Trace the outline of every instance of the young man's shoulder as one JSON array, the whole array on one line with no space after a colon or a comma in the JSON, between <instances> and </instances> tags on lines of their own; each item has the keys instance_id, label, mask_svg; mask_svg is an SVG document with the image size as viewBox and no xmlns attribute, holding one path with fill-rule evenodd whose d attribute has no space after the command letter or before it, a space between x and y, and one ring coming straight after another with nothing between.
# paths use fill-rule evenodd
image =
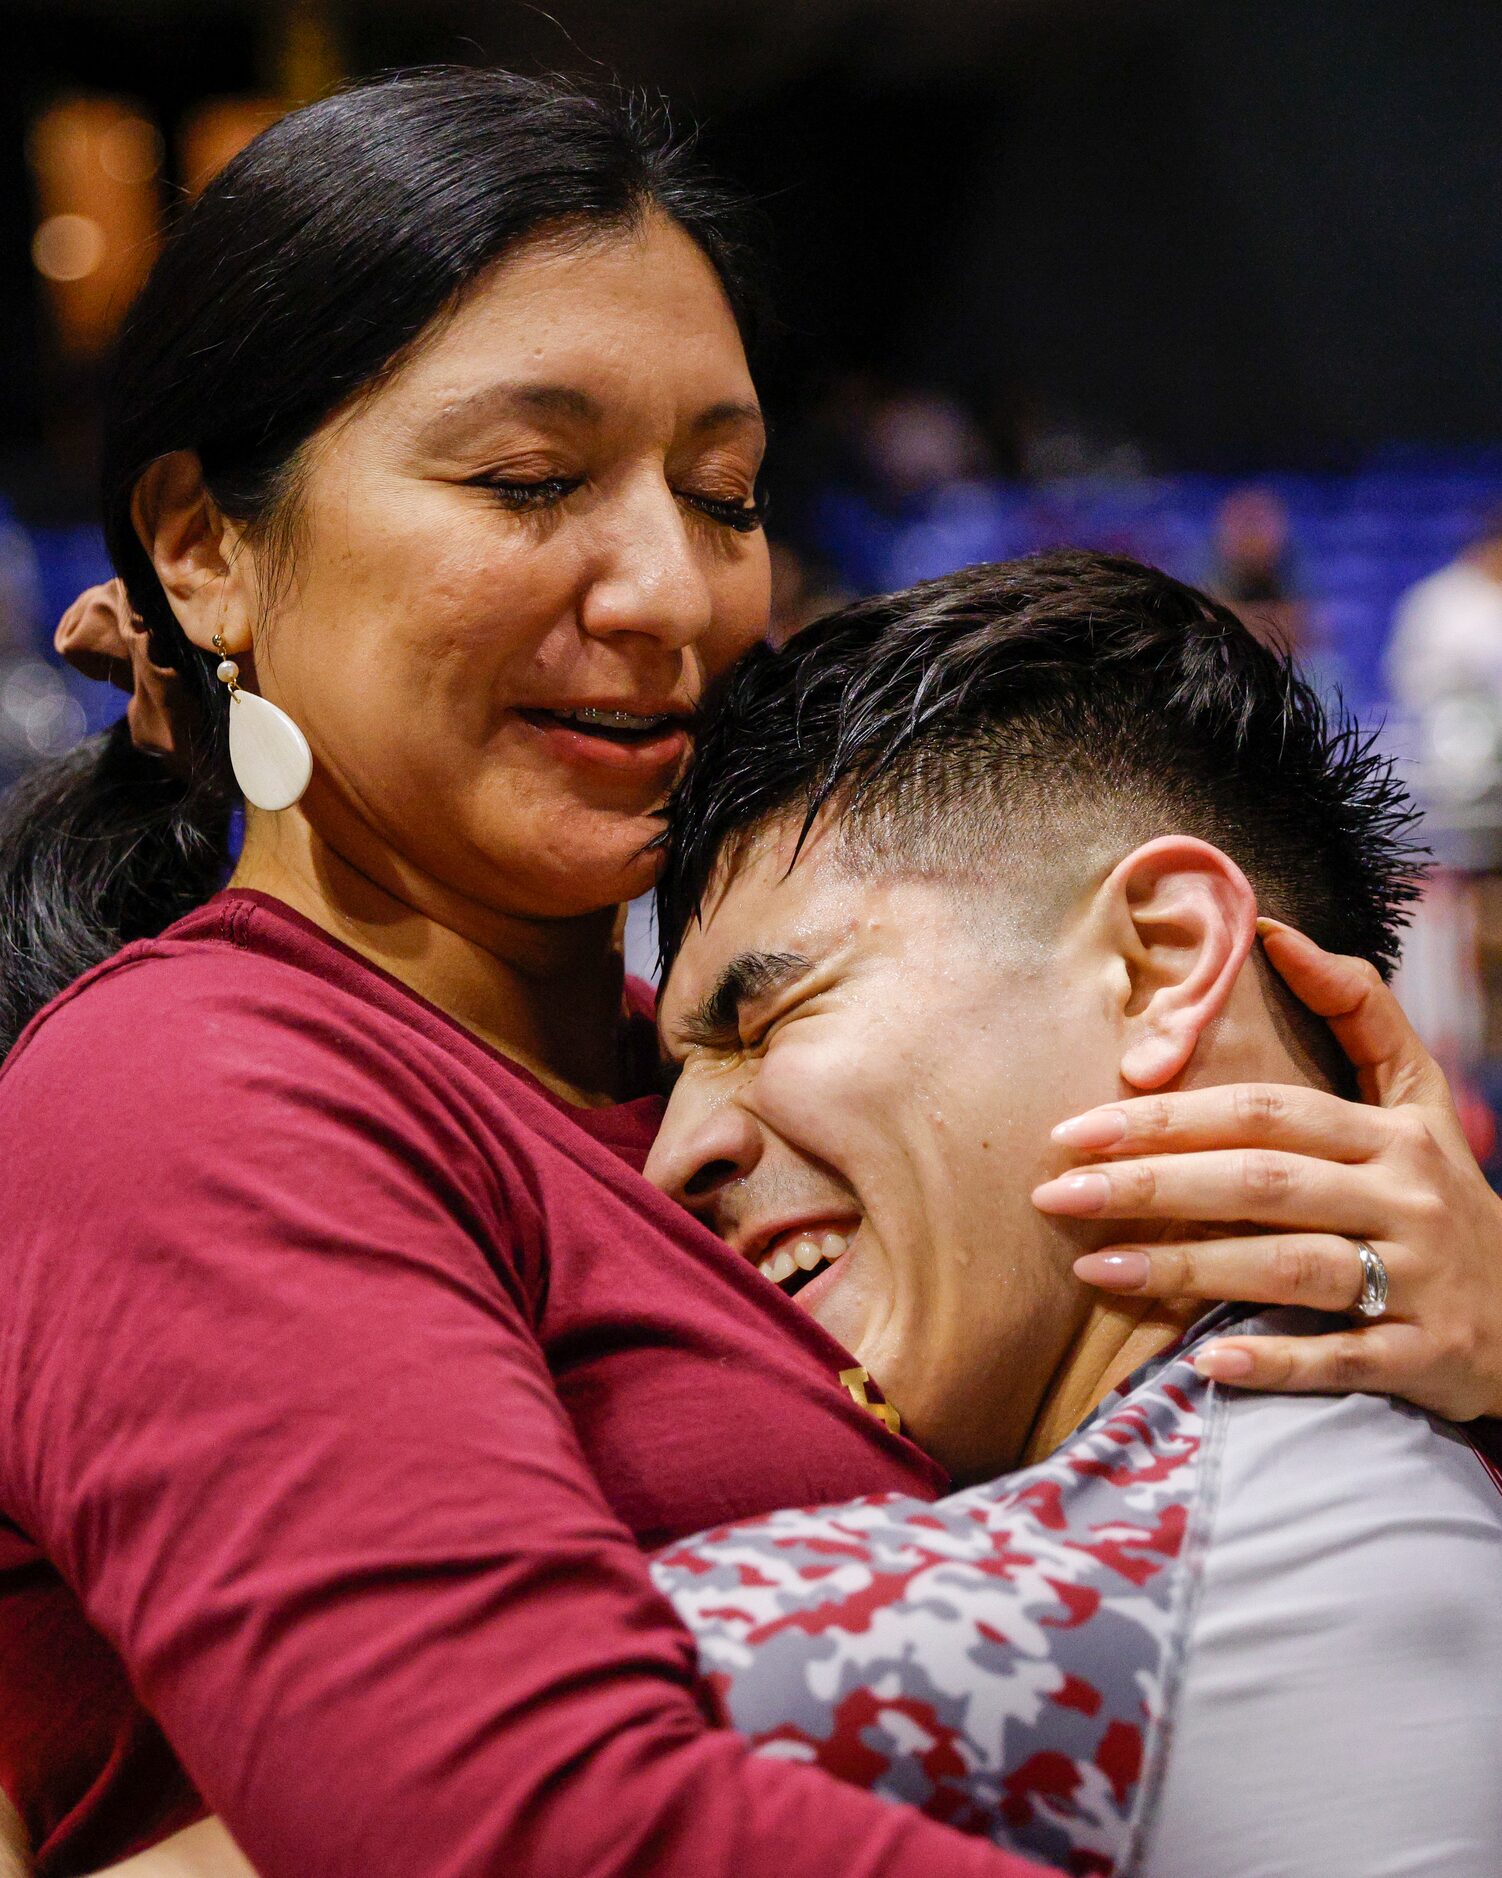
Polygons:
<instances>
[{"instance_id":1,"label":"young man's shoulder","mask_svg":"<svg viewBox=\"0 0 1502 1878\"><path fill-rule=\"evenodd\" d=\"M1228 1877L1270 1869L1315 1873L1388 1869L1477 1878L1494 1870L1502 1774L1502 1681L1475 1671L1502 1653L1502 1495L1463 1433L1407 1405L1375 1396L1317 1397L1233 1395L1225 1403L1213 1512L1145 1873L1205 1869L1207 1859ZM1290 1846L1304 1847L1295 1866L1286 1861Z\"/></svg>"}]
</instances>

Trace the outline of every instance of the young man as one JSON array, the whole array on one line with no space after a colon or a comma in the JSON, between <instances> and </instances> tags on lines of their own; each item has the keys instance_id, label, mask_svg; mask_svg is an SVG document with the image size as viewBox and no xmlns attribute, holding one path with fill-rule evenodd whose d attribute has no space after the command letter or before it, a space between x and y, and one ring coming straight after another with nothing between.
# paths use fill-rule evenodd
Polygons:
<instances>
[{"instance_id":1,"label":"young man","mask_svg":"<svg viewBox=\"0 0 1502 1878\"><path fill-rule=\"evenodd\" d=\"M797 1299L812 1312L836 1311L861 1359L843 1378L863 1404L874 1372L951 1467L971 1478L1065 1442L1055 1459L938 1503L879 1496L819 1514L781 1513L668 1548L657 1577L698 1636L731 1718L764 1743L917 1802L939 1817L1030 1846L1067 1871L1123 1870L1141 1852L1152 1799L1165 1789L1163 1743L1185 1640L1186 1516L1217 1504L1200 1433L1218 1411L1188 1359L1161 1361L1079 1438L1068 1430L1102 1390L1155 1355L1187 1316L1126 1303L1091 1311L1053 1255L1072 1246L1032 1232L1028 1164L1064 1161L1033 1138L1066 1104L1135 1085L1176 1079L1173 1052L1196 1055L1208 1082L1235 1071L1306 1082L1330 1041L1319 1025L1268 1041L1241 961L1251 945L1245 880L1208 834L1149 843L1109 831L1108 805L1143 792L1103 711L1080 719L1106 768L1074 835L1121 845L1106 925L1077 920L1093 895L1069 884L1072 848L1054 834L1052 872L1027 885L996 836L992 782L1036 764L1039 816L1065 799L1045 686L1026 745L925 736L905 761L893 722L977 728L974 703L1014 729L996 694L1019 683L1016 659L1001 658L989 703L983 696L997 636L1037 640L1034 675L1082 666L1067 644L1084 608L1125 667L1165 657L1190 622L1211 628L1209 660L1237 659L1242 634L1201 618L1199 598L1139 569L1079 560L987 571L836 619L735 691L688 789L708 819L702 845L681 844L668 882L675 934L690 929L666 1001L684 1071L660 1174L773 1276L831 1259L836 1282L816 1279ZM1202 1859L1202 1821L1174 1797L1174 1779L1218 1796L1247 1763L1208 1729L1207 1773L1178 1749L1168 1758L1164 1818L1182 1821L1194 1870L1231 1871L1224 1857ZM211 1822L129 1864L138 1878L246 1872L220 1828ZM828 773L831 811L792 871L757 881L757 843L786 843L788 816ZM1351 1192L1377 1195L1396 1243L1378 1238L1406 1291L1414 1266L1399 1251L1416 1214L1384 1203L1375 1154ZM861 726L894 760L885 834L876 791L853 791ZM1313 1147L1338 1120L1350 1142L1397 1119L1325 1099ZM1375 1234L1371 1221L1341 1221L1338 1161L1309 1218ZM799 1447L775 1404L747 1438ZM1320 931L1317 908L1260 881L1271 903ZM706 1242L736 1279L740 1310L764 1282ZM633 1872L667 1869L657 1839L625 1857ZM1393 885L1399 861L1379 838L1364 860ZM1071 1039L1071 1061L1027 1032L1043 1021ZM636 1421L644 1481L660 1460L649 1426ZM935 663L915 706L905 654ZM1213 684L1200 731L1225 743ZM1395 1486L1423 1516L1433 1507L1399 1468ZM1017 912L1046 913L1042 884L1054 895L1058 921L1031 927ZM807 748L774 716L794 697ZM1022 1076L1047 1077L1031 1106L1017 1099ZM1490 1216L1451 1231L1491 1243ZM1408 1184L1433 1208L1434 1170ZM706 886L702 930L686 913ZM1217 1528L1215 1559L1239 1556Z\"/></svg>"},{"instance_id":2,"label":"young man","mask_svg":"<svg viewBox=\"0 0 1502 1878\"><path fill-rule=\"evenodd\" d=\"M910 1432L961 1481L1025 1470L929 1509L929 1538L905 1501L782 1516L690 1541L659 1568L743 1732L1073 1870L1251 1874L1491 1873L1502 1828L1502 1684L1476 1668L1502 1653L1502 1497L1458 1431L1387 1399L1226 1396L1195 1360L1227 1326L1290 1328L1285 1318L1088 1294L1071 1265L1107 1245L1108 1174L1060 1171L1065 1146L1110 1154L1127 1132L1123 1096L1256 1084L1276 1150L1248 1157L1249 1215L1310 1225L1301 1143L1343 1079L1329 1034L1288 998L1257 942L1259 908L1334 949L1390 964L1411 875L1403 797L1386 772L1229 613L1151 569L1070 554L965 573L849 609L735 673L678 799L661 915L671 970L660 1019L680 1075L648 1171L851 1349ZM1342 1220L1375 1283L1392 1213L1366 1189Z\"/></svg>"}]
</instances>

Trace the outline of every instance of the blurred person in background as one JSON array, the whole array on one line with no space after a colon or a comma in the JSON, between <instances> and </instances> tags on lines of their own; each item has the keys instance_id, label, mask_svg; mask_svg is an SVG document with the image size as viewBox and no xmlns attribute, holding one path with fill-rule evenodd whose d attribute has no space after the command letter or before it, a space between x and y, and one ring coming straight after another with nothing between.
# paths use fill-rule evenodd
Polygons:
<instances>
[{"instance_id":1,"label":"blurred person in background","mask_svg":"<svg viewBox=\"0 0 1502 1878\"><path fill-rule=\"evenodd\" d=\"M1484 1161L1496 1152L1496 1119L1482 1092L1488 1083L1496 1099L1495 1045L1502 1032L1502 901L1495 884L1502 867L1502 513L1496 509L1464 553L1402 594L1384 657L1387 684L1413 764L1414 782L1428 809L1431 840L1447 871L1436 876L1416 913L1414 939L1404 963L1404 994L1413 1000L1422 1032L1450 1076L1469 1121L1473 1146Z\"/></svg>"},{"instance_id":2,"label":"blurred person in background","mask_svg":"<svg viewBox=\"0 0 1502 1878\"><path fill-rule=\"evenodd\" d=\"M718 1521L889 1490L932 1500L948 1477L848 1383L850 1352L639 1175L661 1112L645 997L622 982L617 909L653 880L652 839L706 682L768 631L769 579L756 486L763 433L745 350L756 306L734 204L640 111L501 73L428 71L358 88L283 119L195 199L167 244L128 328L107 426L107 534L146 648L135 683L181 686L170 749L138 745L131 721L26 780L0 819L0 925L6 1041L31 1020L0 1080L9 1360L0 1372L0 1775L45 1871L77 1871L213 1804L267 1878L473 1878L550 1871L1011 1878L1016 1860L809 1769L759 1761L723 1726L641 1552ZM1402 1338L1253 1339L1246 1384L1398 1388L1465 1413L1502 1405L1490 1347L1498 1209L1472 1164L1438 1159L1394 1256L1408 1276ZM1295 1304L1345 1269L1351 1245L1330 1239L1312 1260L1241 1247L1232 1289ZM1236 1218L1252 1111L1229 1114L1184 1166L1210 1216ZM246 838L228 890L230 815L245 794ZM1199 1254L1206 1286L1231 1283L1213 1240Z\"/></svg>"},{"instance_id":3,"label":"blurred person in background","mask_svg":"<svg viewBox=\"0 0 1502 1878\"><path fill-rule=\"evenodd\" d=\"M899 513L941 491L988 474L991 466L988 446L977 422L957 399L939 393L914 389L895 392L876 403L869 413L863 439L862 457L869 490L879 507Z\"/></svg>"},{"instance_id":4,"label":"blurred person in background","mask_svg":"<svg viewBox=\"0 0 1502 1878\"><path fill-rule=\"evenodd\" d=\"M1500 507L1490 516L1477 540L1458 558L1408 589L1398 604L1384 662L1388 688L1394 703L1419 718L1448 703L1470 700L1490 712L1494 720L1502 724L1502 511Z\"/></svg>"},{"instance_id":5,"label":"blurred person in background","mask_svg":"<svg viewBox=\"0 0 1502 1878\"><path fill-rule=\"evenodd\" d=\"M1305 613L1298 596L1295 563L1287 510L1275 491L1259 486L1248 486L1231 491L1219 505L1213 527L1209 589L1233 607L1255 634L1303 659L1307 654Z\"/></svg>"}]
</instances>

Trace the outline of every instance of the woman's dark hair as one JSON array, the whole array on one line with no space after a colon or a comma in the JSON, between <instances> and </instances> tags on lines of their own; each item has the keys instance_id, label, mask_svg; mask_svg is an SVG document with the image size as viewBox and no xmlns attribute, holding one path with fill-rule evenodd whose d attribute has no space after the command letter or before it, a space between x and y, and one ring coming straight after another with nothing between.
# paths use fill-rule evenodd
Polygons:
<instances>
[{"instance_id":1,"label":"woman's dark hair","mask_svg":"<svg viewBox=\"0 0 1502 1878\"><path fill-rule=\"evenodd\" d=\"M234 791L227 767L227 703L213 673L217 657L195 649L176 621L132 525L132 491L148 464L178 449L197 452L209 490L224 512L276 542L295 493L299 449L329 416L384 375L500 256L543 229L627 227L655 207L690 234L716 269L749 350L754 348L761 307L743 202L701 170L689 139L675 139L664 111L619 94L489 70L442 67L403 72L352 87L286 117L244 149L180 216L124 326L104 423L103 506L109 553L150 633L153 660L181 672L206 727L176 771L132 746L125 723L29 777L0 807L0 1056L32 1014L81 972L135 938L152 935L208 897L225 878Z\"/></svg>"}]
</instances>

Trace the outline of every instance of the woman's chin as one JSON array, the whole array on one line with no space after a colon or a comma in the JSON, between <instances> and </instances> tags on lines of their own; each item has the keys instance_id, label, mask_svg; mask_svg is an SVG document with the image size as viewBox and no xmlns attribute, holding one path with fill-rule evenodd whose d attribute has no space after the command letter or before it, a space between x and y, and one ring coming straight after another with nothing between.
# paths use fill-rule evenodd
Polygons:
<instances>
[{"instance_id":1,"label":"woman's chin","mask_svg":"<svg viewBox=\"0 0 1502 1878\"><path fill-rule=\"evenodd\" d=\"M633 900L653 889L660 869L660 857L646 847L656 836L661 826L655 814L634 818L609 818L614 825L593 830L580 827L574 840L560 840L550 856L551 890L559 902L554 910L558 916L582 915Z\"/></svg>"}]
</instances>

